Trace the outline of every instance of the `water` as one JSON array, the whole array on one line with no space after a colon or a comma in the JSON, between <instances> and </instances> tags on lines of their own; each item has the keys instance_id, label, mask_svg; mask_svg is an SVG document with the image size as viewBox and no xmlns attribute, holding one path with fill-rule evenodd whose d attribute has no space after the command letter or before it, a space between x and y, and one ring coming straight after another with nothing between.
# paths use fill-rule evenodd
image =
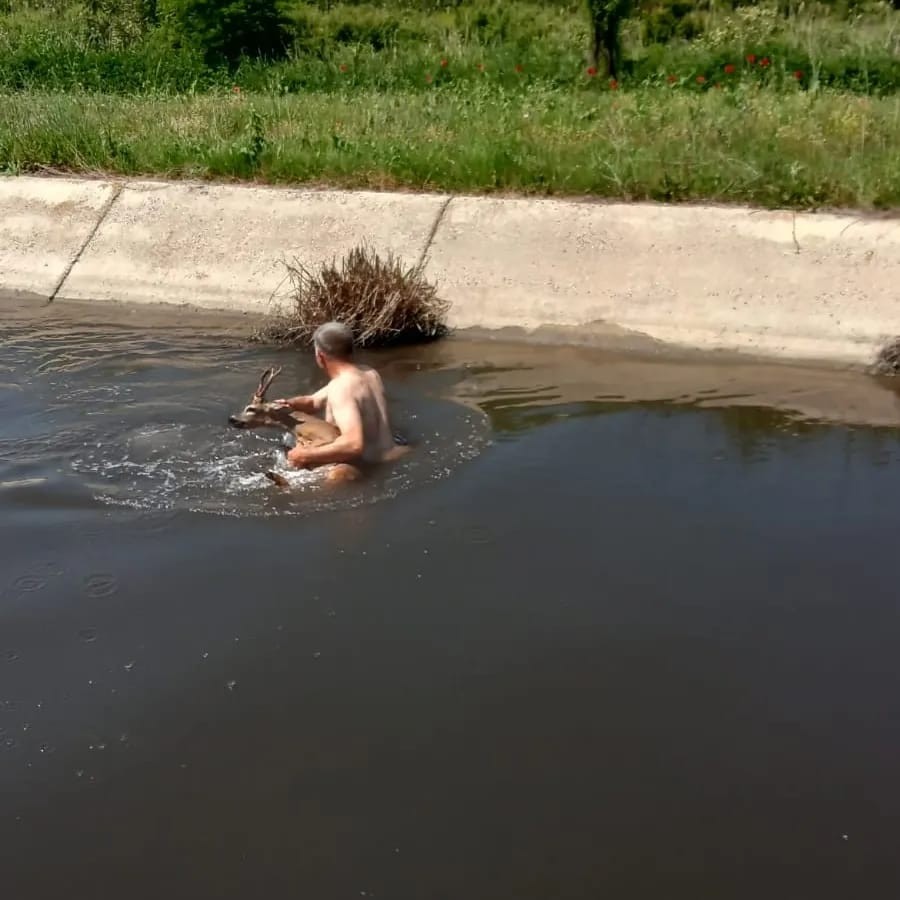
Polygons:
<instances>
[{"instance_id":1,"label":"water","mask_svg":"<svg viewBox=\"0 0 900 900\"><path fill-rule=\"evenodd\" d=\"M15 899L184 897L433 898L894 898L900 888L900 774L900 622L895 559L900 510L900 408L896 387L849 374L698 360L630 359L610 351L455 341L378 356L400 426L418 445L413 457L367 484L329 494L305 474L288 495L273 489L258 473L279 458L278 435L235 433L226 425L268 363L282 363L284 394L318 383L307 359L245 345L246 322L202 319L183 313L61 306L45 309L5 300L0 322L0 886Z\"/></svg>"}]
</instances>

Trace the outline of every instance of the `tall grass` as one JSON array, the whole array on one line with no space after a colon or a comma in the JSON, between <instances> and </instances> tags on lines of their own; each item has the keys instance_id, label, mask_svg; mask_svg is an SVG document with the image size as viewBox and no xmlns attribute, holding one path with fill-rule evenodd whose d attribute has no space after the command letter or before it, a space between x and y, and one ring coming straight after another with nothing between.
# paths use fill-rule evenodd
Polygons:
<instances>
[{"instance_id":1,"label":"tall grass","mask_svg":"<svg viewBox=\"0 0 900 900\"><path fill-rule=\"evenodd\" d=\"M696 93L650 88L624 92L564 93L543 86L526 93L486 85L389 94L363 90L295 95L203 94L166 98L0 94L0 168L13 173L45 169L226 179L238 178L277 183L327 183L357 187L403 187L479 192L509 191L566 195L595 195L625 199L684 200L707 199L769 206L878 208L900 205L900 98L863 98L831 92L779 91L747 84L730 91Z\"/></svg>"},{"instance_id":2,"label":"tall grass","mask_svg":"<svg viewBox=\"0 0 900 900\"><path fill-rule=\"evenodd\" d=\"M286 60L273 64L245 58L237 68L211 67L193 50L172 51L161 30L116 20L93 21L76 0L0 0L0 171L17 172L50 169L359 186L586 195L631 199L743 201L761 205L887 207L900 204L900 12L885 3L856 3L848 14L807 2L785 17L773 1L734 7L725 0L698 2L675 24L646 10L666 7L667 0L643 0L644 13L626 24L623 74L616 84L595 77L585 64L587 21L582 0L320 0L290 4L294 47Z\"/></svg>"}]
</instances>

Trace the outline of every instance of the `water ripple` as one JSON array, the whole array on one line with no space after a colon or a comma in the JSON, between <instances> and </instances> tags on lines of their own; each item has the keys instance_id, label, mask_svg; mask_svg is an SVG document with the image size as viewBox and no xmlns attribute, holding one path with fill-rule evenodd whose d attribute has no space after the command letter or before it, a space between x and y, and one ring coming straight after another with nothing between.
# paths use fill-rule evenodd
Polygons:
<instances>
[{"instance_id":1,"label":"water ripple","mask_svg":"<svg viewBox=\"0 0 900 900\"><path fill-rule=\"evenodd\" d=\"M275 433L239 433L227 425L228 415L241 408L276 351L246 346L206 319L201 327L176 321L181 313L168 310L154 328L143 327L152 310L142 311L140 327L123 310L91 308L75 315L65 308L23 308L3 309L0 336L4 380L15 388L0 394L6 426L0 445L0 484L8 483L18 506L46 506L96 502L138 512L128 522L150 534L164 530L176 513L197 512L238 516L298 515L377 502L450 474L486 447L489 424L486 416L459 404L425 397L415 385L401 382L396 406L406 421L397 423L417 445L405 460L354 487L323 490L321 474L285 468L282 439ZM322 377L306 354L284 357L283 392L298 392L319 386ZM82 586L88 596L108 596L117 589L113 582L96 581ZM278 490L263 474L273 467L288 479L290 490ZM20 590L40 590L26 580Z\"/></svg>"}]
</instances>

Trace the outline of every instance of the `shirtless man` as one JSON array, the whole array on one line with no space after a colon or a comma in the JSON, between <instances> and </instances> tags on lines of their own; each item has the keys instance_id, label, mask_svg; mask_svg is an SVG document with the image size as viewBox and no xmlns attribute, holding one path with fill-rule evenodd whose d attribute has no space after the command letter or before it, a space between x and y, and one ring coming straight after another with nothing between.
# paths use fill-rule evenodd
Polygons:
<instances>
[{"instance_id":1,"label":"shirtless man","mask_svg":"<svg viewBox=\"0 0 900 900\"><path fill-rule=\"evenodd\" d=\"M288 462L297 468L313 468L326 465L338 465L356 468L361 464L387 461L399 455L405 448L396 442L390 424L383 384L378 372L369 367L356 364L353 359L353 333L348 326L334 321L319 327L314 335L315 358L318 366L329 376L329 383L314 394L275 401L296 411L311 414L324 412L324 418L338 429L339 435L333 442L319 447L297 446L287 454Z\"/></svg>"}]
</instances>

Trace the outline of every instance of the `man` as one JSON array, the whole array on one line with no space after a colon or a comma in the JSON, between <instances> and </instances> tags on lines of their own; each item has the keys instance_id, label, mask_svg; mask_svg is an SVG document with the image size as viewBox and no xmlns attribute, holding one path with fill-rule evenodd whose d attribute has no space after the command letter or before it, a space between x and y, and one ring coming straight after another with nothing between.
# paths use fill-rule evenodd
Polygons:
<instances>
[{"instance_id":1,"label":"man","mask_svg":"<svg viewBox=\"0 0 900 900\"><path fill-rule=\"evenodd\" d=\"M329 383L314 394L275 401L297 411L312 414L324 412L325 419L339 430L339 436L332 442L321 447L297 446L287 454L288 462L297 468L313 468L326 465L344 465L356 468L361 464L386 461L399 455L403 449L395 440L389 420L383 383L376 370L356 364L353 359L353 334L349 326L336 322L329 322L317 328L313 339L316 363L328 375Z\"/></svg>"}]
</instances>

